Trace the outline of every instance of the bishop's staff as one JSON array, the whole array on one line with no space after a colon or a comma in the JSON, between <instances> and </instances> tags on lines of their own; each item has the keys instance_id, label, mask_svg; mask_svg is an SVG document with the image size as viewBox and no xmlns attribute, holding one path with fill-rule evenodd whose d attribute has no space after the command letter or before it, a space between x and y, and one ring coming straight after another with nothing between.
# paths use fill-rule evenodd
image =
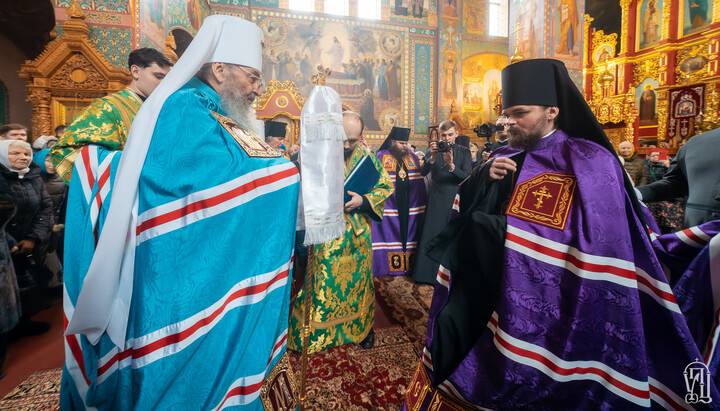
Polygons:
<instances>
[{"instance_id":1,"label":"bishop's staff","mask_svg":"<svg viewBox=\"0 0 720 411\"><path fill-rule=\"evenodd\" d=\"M309 247L309 258L304 287L305 301L303 320L300 389L300 409L304 411L306 400L306 390L308 350L310 330L310 315L315 265L313 256L315 244L321 244L341 237L345 230L343 211L344 160L343 155L343 141L346 139L342 124L342 106L339 94L332 88L325 86L325 79L331 74L331 69L318 66L319 73L312 77L312 82L316 84L304 106L301 115L300 139L302 164L301 169L301 189L298 225L305 228L305 245Z\"/></svg>"}]
</instances>

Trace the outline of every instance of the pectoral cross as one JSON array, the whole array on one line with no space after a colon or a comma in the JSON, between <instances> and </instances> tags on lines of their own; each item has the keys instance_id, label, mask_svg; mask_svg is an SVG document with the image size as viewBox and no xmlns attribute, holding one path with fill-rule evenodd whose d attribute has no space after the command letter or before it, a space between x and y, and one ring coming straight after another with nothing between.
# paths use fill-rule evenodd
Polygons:
<instances>
[{"instance_id":1,"label":"pectoral cross","mask_svg":"<svg viewBox=\"0 0 720 411\"><path fill-rule=\"evenodd\" d=\"M537 200L537 204L536 202L535 206L538 210L542 205L544 200L545 199L553 197L549 192L545 185L540 188L542 189L532 192L532 193L536 198Z\"/></svg>"}]
</instances>

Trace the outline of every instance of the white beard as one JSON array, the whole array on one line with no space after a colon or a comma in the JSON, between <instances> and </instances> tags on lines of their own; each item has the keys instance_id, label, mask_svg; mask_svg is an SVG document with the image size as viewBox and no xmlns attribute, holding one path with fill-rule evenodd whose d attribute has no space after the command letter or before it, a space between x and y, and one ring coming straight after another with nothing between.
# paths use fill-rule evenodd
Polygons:
<instances>
[{"instance_id":1,"label":"white beard","mask_svg":"<svg viewBox=\"0 0 720 411\"><path fill-rule=\"evenodd\" d=\"M256 113L250 101L240 92L236 81L231 81L217 91L220 97L220 106L227 116L237 122L248 130L259 135Z\"/></svg>"}]
</instances>

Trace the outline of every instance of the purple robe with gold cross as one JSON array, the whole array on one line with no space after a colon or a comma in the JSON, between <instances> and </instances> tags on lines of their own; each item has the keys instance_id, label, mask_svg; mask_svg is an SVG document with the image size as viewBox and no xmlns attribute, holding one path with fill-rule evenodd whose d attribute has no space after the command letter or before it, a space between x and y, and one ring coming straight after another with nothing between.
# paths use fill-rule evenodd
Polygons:
<instances>
[{"instance_id":1,"label":"purple robe with gold cross","mask_svg":"<svg viewBox=\"0 0 720 411\"><path fill-rule=\"evenodd\" d=\"M460 215L430 245L429 255L441 262L429 317L426 349L406 394L406 409L542 409L565 410L592 409L706 409L720 402L714 382L698 372L700 353L654 251L648 235L623 184L623 171L611 152L598 144L558 131L540 140L532 152L505 147L494 153L494 157L510 157L518 163L518 171L499 181L487 183L489 164L476 171L467 182L469 191L461 190Z\"/></svg>"},{"instance_id":2,"label":"purple robe with gold cross","mask_svg":"<svg viewBox=\"0 0 720 411\"><path fill-rule=\"evenodd\" d=\"M401 163L393 156L389 150L382 150L377 153L377 157L394 182L395 190L385 203L384 219L379 223L373 223L372 233L373 253L373 272L375 277L385 275L403 275L411 273L414 266L414 258L422 228L427 201L426 187L420 169L418 159L411 151Z\"/></svg>"}]
</instances>

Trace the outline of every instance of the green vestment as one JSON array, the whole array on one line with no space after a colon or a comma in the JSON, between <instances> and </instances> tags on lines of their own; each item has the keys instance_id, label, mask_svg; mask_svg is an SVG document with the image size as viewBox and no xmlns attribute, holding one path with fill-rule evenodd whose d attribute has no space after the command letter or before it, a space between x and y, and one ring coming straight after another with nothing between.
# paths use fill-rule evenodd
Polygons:
<instances>
[{"instance_id":1,"label":"green vestment","mask_svg":"<svg viewBox=\"0 0 720 411\"><path fill-rule=\"evenodd\" d=\"M95 100L82 112L76 116L56 145L52 146L51 157L57 173L69 184L72 174L74 161L83 147L92 144L96 144L112 150L122 150L126 141L132 122L142 103L141 99L133 90L126 89Z\"/></svg>"},{"instance_id":2,"label":"green vestment","mask_svg":"<svg viewBox=\"0 0 720 411\"><path fill-rule=\"evenodd\" d=\"M335 240L314 246L309 258L307 276L313 275L313 285L310 315L310 330L308 352L313 353L335 346L361 342L369 332L374 322L374 292L372 266L371 220L367 214L359 211L350 214L345 213L346 232L343 236ZM371 192L365 195L376 219L381 221L384 208L384 202L393 193L393 184L391 178L374 155L369 155L380 175L380 179ZM303 318L305 311L305 287L300 291L292 309L288 334L288 348L298 351L302 351L302 336ZM362 158L368 154L357 145L352 155L345 163L345 177Z\"/></svg>"}]
</instances>

